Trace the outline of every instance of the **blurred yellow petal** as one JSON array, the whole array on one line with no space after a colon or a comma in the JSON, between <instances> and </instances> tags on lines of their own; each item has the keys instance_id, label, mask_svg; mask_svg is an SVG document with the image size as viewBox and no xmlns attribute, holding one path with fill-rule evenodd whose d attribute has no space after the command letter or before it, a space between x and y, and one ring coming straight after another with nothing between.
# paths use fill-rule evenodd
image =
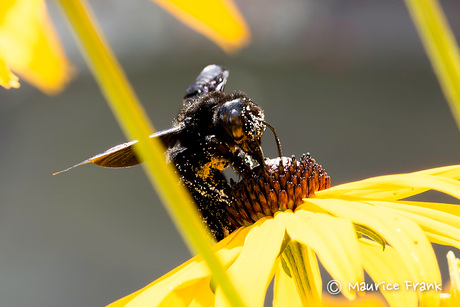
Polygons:
<instances>
[{"instance_id":1,"label":"blurred yellow petal","mask_svg":"<svg viewBox=\"0 0 460 307\"><path fill-rule=\"evenodd\" d=\"M204 279L208 280L208 288L211 277L209 270L201 256L196 256L160 278L141 289L109 305L110 307L127 306L145 306L142 304L159 304L164 300L173 300L177 293L181 293L180 289L185 289L182 293L186 293L188 287L192 286L192 288L201 286ZM229 267L238 256L244 243L244 238L251 228L246 228L237 230L223 240L219 242L213 247L222 264L225 268ZM176 293L171 294L174 290Z\"/></svg>"},{"instance_id":2,"label":"blurred yellow petal","mask_svg":"<svg viewBox=\"0 0 460 307\"><path fill-rule=\"evenodd\" d=\"M302 210L297 210L295 214L282 214L286 219L287 231L292 240L296 241L312 248L317 255L319 259L331 276L343 284L353 283L357 281L360 282L364 280L364 275L361 264L361 256L359 252L358 243L353 225L350 221L322 214L314 214L310 215ZM344 287L342 292L348 299L353 299L355 294Z\"/></svg>"},{"instance_id":3,"label":"blurred yellow petal","mask_svg":"<svg viewBox=\"0 0 460 307\"><path fill-rule=\"evenodd\" d=\"M249 42L250 34L247 24L236 6L232 0L199 0L195 1L179 0L152 0L169 12L188 26L212 40L224 50L230 52L245 46Z\"/></svg>"},{"instance_id":4,"label":"blurred yellow petal","mask_svg":"<svg viewBox=\"0 0 460 307\"><path fill-rule=\"evenodd\" d=\"M165 300L173 300L177 293L171 296L172 292L176 291L181 292L179 290L190 287L199 286L203 280L207 280L209 285L210 277L210 273L205 263L197 257L191 259L195 261L188 261L186 266L181 266L181 269L175 274L159 281L158 280L148 285L144 288L109 305L110 307L121 306L147 306L150 304L153 306L157 306Z\"/></svg>"},{"instance_id":5,"label":"blurred yellow petal","mask_svg":"<svg viewBox=\"0 0 460 307\"><path fill-rule=\"evenodd\" d=\"M363 258L363 265L366 271L372 279L374 283L380 284L381 282L380 289L384 288L388 290L381 291L390 305L391 307L399 306L403 307L416 306L418 305L417 292L410 290L408 292L405 286L405 281L410 281L411 277L406 267L401 265L402 258L390 245L383 251L380 245L369 240L363 239L359 239L359 245ZM384 287L393 287L394 285L398 285L399 290Z\"/></svg>"},{"instance_id":6,"label":"blurred yellow petal","mask_svg":"<svg viewBox=\"0 0 460 307\"><path fill-rule=\"evenodd\" d=\"M151 306L165 306L184 307L193 305L198 306L211 306L213 301L214 295L209 285L211 277L203 278L194 283L187 282L179 287L168 293L168 295L159 303L152 301L140 301L138 302L134 301L126 306L148 306L148 304L155 304Z\"/></svg>"},{"instance_id":7,"label":"blurred yellow petal","mask_svg":"<svg viewBox=\"0 0 460 307\"><path fill-rule=\"evenodd\" d=\"M447 255L448 264L451 287L450 294L450 300L451 306L459 306L460 304L460 259L455 257L454 253L450 250Z\"/></svg>"},{"instance_id":8,"label":"blurred yellow petal","mask_svg":"<svg viewBox=\"0 0 460 307\"><path fill-rule=\"evenodd\" d=\"M274 218L265 218L261 219L255 223L246 238L243 249L235 262L230 267L227 271L235 286L247 306L263 306L266 290L273 276L277 257L280 253L282 244L285 237L285 226L283 220L276 217ZM220 306L227 305L226 300L219 286L216 295L215 305Z\"/></svg>"},{"instance_id":9,"label":"blurred yellow petal","mask_svg":"<svg viewBox=\"0 0 460 307\"><path fill-rule=\"evenodd\" d=\"M441 302L440 307L455 307L460 306L460 259L455 257L455 255L451 250L447 254L447 259L449 272L450 282L448 293L440 293Z\"/></svg>"},{"instance_id":10,"label":"blurred yellow petal","mask_svg":"<svg viewBox=\"0 0 460 307\"><path fill-rule=\"evenodd\" d=\"M5 62L1 56L0 57L0 86L2 86L7 89L12 88L18 88L20 85L18 81L19 80L17 76L12 73L8 68Z\"/></svg>"},{"instance_id":11,"label":"blurred yellow petal","mask_svg":"<svg viewBox=\"0 0 460 307\"><path fill-rule=\"evenodd\" d=\"M324 295L322 307L338 307L336 306L345 307L388 307L387 302L377 293L372 292L367 294L352 301L347 300L342 297L340 297L329 295Z\"/></svg>"},{"instance_id":12,"label":"blurred yellow petal","mask_svg":"<svg viewBox=\"0 0 460 307\"><path fill-rule=\"evenodd\" d=\"M0 56L9 68L20 75L23 78L47 94L54 94L61 90L65 84L69 81L71 68L48 17L46 10L46 6L44 0L10 0L0 6Z\"/></svg>"},{"instance_id":13,"label":"blurred yellow petal","mask_svg":"<svg viewBox=\"0 0 460 307\"><path fill-rule=\"evenodd\" d=\"M186 306L204 306L202 307L212 306L214 301L214 293L212 289L209 285L209 280L203 280L201 285L198 288L190 287L189 292L187 295L194 299ZM169 305L172 306L177 306L175 305Z\"/></svg>"}]
</instances>

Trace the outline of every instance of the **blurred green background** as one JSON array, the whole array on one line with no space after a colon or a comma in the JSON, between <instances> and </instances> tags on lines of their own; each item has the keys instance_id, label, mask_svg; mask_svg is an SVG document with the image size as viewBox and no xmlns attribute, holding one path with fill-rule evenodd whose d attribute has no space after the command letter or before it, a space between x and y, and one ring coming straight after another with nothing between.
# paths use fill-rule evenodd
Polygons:
<instances>
[{"instance_id":1,"label":"blurred green background","mask_svg":"<svg viewBox=\"0 0 460 307\"><path fill-rule=\"evenodd\" d=\"M458 131L407 11L402 1L345 1L293 0L282 2L271 0L236 1L252 31L252 43L235 56L228 56L212 43L187 27L147 0L113 1L89 0L102 27L157 130L168 128L180 108L185 90L205 65L222 64L231 69L226 91L243 90L264 109L268 122L276 127L286 155L310 152L326 169L332 178L333 185L374 176L411 171L459 163L460 144ZM188 259L190 255L146 178L141 167L118 170L84 166L58 176L51 174L83 160L125 140L79 52L71 34L55 3L48 1L50 12L70 58L78 70L76 78L63 93L49 98L23 82L20 90L0 90L0 306L103 306L149 283ZM441 1L458 40L460 34L460 1ZM264 151L267 156L276 156L276 148L271 132L264 135ZM440 264L445 267L446 248L438 248Z\"/></svg>"}]
</instances>

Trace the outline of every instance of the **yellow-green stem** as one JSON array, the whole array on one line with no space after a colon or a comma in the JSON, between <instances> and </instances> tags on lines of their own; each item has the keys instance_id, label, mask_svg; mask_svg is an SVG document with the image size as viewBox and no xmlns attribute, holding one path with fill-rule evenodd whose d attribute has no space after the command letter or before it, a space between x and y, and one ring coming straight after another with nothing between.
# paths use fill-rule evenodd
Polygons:
<instances>
[{"instance_id":1,"label":"yellow-green stem","mask_svg":"<svg viewBox=\"0 0 460 307\"><path fill-rule=\"evenodd\" d=\"M148 138L153 131L152 126L149 121L125 75L98 27L87 3L83 0L58 0L74 31L82 51L92 72L98 83L101 90L128 139L135 139L139 140L136 152L145 161L144 168L153 186L158 192L165 206L192 252L199 252L203 257L213 273L213 278L222 288L230 303L235 306L243 306L243 302L233 286L229 278L212 249L210 237L200 218L191 198L186 190L176 182L180 181L171 166L165 163L164 149L158 140Z\"/></svg>"},{"instance_id":2,"label":"yellow-green stem","mask_svg":"<svg viewBox=\"0 0 460 307\"><path fill-rule=\"evenodd\" d=\"M457 125L460 130L460 57L458 47L456 43L455 38L449 27L448 23L439 4L436 0L405 0L407 6L421 38L427 53L450 107L452 113L456 121Z\"/></svg>"}]
</instances>

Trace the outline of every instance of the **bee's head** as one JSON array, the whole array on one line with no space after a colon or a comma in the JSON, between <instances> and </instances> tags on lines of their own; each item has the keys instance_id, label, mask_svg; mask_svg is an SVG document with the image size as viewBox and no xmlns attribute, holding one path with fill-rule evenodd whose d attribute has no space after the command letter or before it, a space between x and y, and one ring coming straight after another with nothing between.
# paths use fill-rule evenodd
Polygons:
<instances>
[{"instance_id":1,"label":"bee's head","mask_svg":"<svg viewBox=\"0 0 460 307\"><path fill-rule=\"evenodd\" d=\"M224 103L219 109L216 115L216 124L222 127L226 139L236 145L249 155L261 165L263 165L264 158L261 146L261 137L266 127L264 123L264 115L263 110L247 97L239 94L238 97Z\"/></svg>"}]
</instances>

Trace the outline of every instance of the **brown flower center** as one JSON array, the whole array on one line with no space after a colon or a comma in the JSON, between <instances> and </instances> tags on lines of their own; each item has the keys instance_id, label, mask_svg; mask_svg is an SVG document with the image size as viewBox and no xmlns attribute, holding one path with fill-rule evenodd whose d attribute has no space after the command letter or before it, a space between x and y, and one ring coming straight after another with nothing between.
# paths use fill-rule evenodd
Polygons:
<instances>
[{"instance_id":1,"label":"brown flower center","mask_svg":"<svg viewBox=\"0 0 460 307\"><path fill-rule=\"evenodd\" d=\"M259 219L266 216L272 216L278 211L283 211L289 209L293 210L301 203L303 198L314 197L316 191L325 189L330 187L330 178L322 167L309 154L305 154L297 161L294 155L290 158L285 157L272 159L265 162L265 167L260 166L254 169L254 177L249 179L243 179L237 183L230 179L231 189L229 193L231 200L227 210L230 221L237 227L250 225Z\"/></svg>"}]
</instances>

